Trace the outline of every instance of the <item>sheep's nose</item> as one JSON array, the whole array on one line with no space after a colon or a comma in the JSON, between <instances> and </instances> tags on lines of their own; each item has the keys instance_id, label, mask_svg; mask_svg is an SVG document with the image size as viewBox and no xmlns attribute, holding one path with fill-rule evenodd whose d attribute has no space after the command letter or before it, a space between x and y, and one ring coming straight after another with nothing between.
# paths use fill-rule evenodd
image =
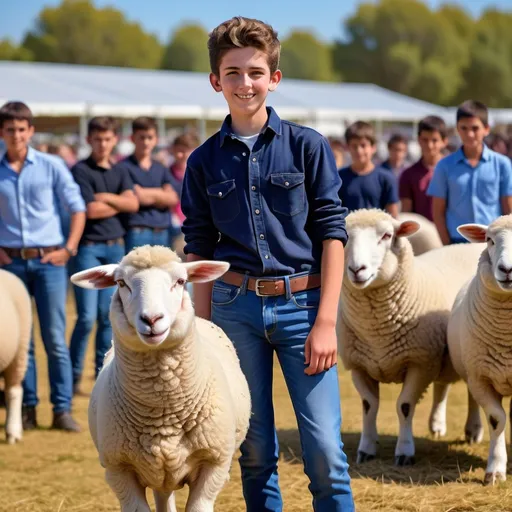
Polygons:
<instances>
[{"instance_id":1,"label":"sheep's nose","mask_svg":"<svg viewBox=\"0 0 512 512\"><path fill-rule=\"evenodd\" d=\"M354 268L350 266L348 267L351 272L357 277L358 273L362 271L367 269L368 268L364 265L361 266L357 268Z\"/></svg>"},{"instance_id":2,"label":"sheep's nose","mask_svg":"<svg viewBox=\"0 0 512 512\"><path fill-rule=\"evenodd\" d=\"M158 314L153 316L149 316L141 313L140 317L141 321L151 327L159 320L165 316L162 314Z\"/></svg>"},{"instance_id":3,"label":"sheep's nose","mask_svg":"<svg viewBox=\"0 0 512 512\"><path fill-rule=\"evenodd\" d=\"M499 270L503 273L507 275L511 273L512 273L512 267L508 267L501 263L498 266L498 270Z\"/></svg>"}]
</instances>

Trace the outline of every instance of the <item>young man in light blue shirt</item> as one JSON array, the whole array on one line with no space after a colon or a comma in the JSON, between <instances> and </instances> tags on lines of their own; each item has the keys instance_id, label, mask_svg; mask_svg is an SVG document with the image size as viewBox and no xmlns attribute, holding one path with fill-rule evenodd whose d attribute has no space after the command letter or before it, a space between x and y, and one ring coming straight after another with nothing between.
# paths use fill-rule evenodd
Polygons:
<instances>
[{"instance_id":1,"label":"young man in light blue shirt","mask_svg":"<svg viewBox=\"0 0 512 512\"><path fill-rule=\"evenodd\" d=\"M432 209L434 221L444 245L466 241L457 233L457 227L462 224L471 223L489 224L498 217L512 212L512 165L510 159L491 150L484 143L484 139L489 133L487 106L477 101L468 100L457 108L457 130L462 141L462 148L441 160L436 167L427 194L433 198Z\"/></svg>"},{"instance_id":2,"label":"young man in light blue shirt","mask_svg":"<svg viewBox=\"0 0 512 512\"><path fill-rule=\"evenodd\" d=\"M0 267L18 276L25 284L30 294L34 297L38 313L42 339L47 353L53 415L52 428L75 432L81 431L71 415L72 385L71 363L65 337L67 275L66 264L71 256L75 254L85 223L85 204L78 187L65 165L57 159L27 146L34 131L31 110L22 102L7 102L0 110L0 135L4 140L6 148L0 155ZM27 371L24 382L24 430L36 428L37 382L36 364L34 354L34 343L32 338L30 345ZM58 207L59 202L71 213L70 230L67 240L63 237Z\"/></svg>"}]
</instances>

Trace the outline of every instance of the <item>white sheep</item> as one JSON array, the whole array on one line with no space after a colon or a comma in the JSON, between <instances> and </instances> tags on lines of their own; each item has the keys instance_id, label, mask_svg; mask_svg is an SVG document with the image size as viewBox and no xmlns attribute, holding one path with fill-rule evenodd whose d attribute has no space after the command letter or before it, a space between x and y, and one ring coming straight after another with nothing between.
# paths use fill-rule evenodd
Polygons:
<instances>
[{"instance_id":1,"label":"white sheep","mask_svg":"<svg viewBox=\"0 0 512 512\"><path fill-rule=\"evenodd\" d=\"M22 383L27 366L29 342L31 337L32 321L31 300L24 284L17 276L10 272L0 269L0 310L5 320L2 324L2 333L0 337L0 373L3 373L5 384L6 410L7 414L6 421L6 438L9 445L21 440L23 431L22 422L22 404L23 392Z\"/></svg>"},{"instance_id":2,"label":"white sheep","mask_svg":"<svg viewBox=\"0 0 512 512\"><path fill-rule=\"evenodd\" d=\"M215 499L227 480L233 456L245 437L248 427L251 407L248 385L241 371L234 347L222 330L206 320L196 318L190 297L184 286L186 282L207 282L220 277L229 267L229 263L209 261L182 263L172 250L162 247L143 246L132 251L117 265L105 265L75 274L71 279L76 285L93 288L101 288L118 285L111 302L110 317L113 330L113 348L108 354L92 393L89 409L89 427L102 464L106 471L106 480L118 497L123 511L150 511L145 496L145 487L153 490L158 512L175 511L174 491L188 484L190 489L186 512L213 512Z\"/></svg>"},{"instance_id":3,"label":"white sheep","mask_svg":"<svg viewBox=\"0 0 512 512\"><path fill-rule=\"evenodd\" d=\"M507 453L505 436L506 414L502 405L502 397L512 396L512 214L498 218L488 226L473 224L462 225L458 229L459 233L468 240L475 243L488 241L481 255L476 274L467 285L462 288L456 299L448 325L448 339L450 354L454 366L459 375L467 382L469 391L476 401L484 410L489 425L490 441L488 461L484 483L495 483L506 479Z\"/></svg>"},{"instance_id":4,"label":"white sheep","mask_svg":"<svg viewBox=\"0 0 512 512\"><path fill-rule=\"evenodd\" d=\"M434 399L429 425L433 435L442 436L446 431L446 399L449 383L457 379L447 356L446 328L451 307L457 292L474 271L481 250L479 246L460 245L440 248L415 257L407 237L419 230L419 224L413 221L399 222L381 210L358 210L347 217L348 240L345 259L345 276L342 288L338 326L339 349L344 366L351 371L354 384L362 399L363 409L363 428L358 450L358 463L376 457L378 436L376 422L379 403L379 383L403 383L397 403L399 434L395 452L395 463L400 466L414 463L415 448L412 427L415 406L431 382L435 382Z\"/></svg>"},{"instance_id":5,"label":"white sheep","mask_svg":"<svg viewBox=\"0 0 512 512\"><path fill-rule=\"evenodd\" d=\"M408 238L412 246L415 255L420 255L434 249L441 248L443 245L435 224L422 215L410 212L406 212L398 214L398 221L403 222L408 220L417 222L420 226L419 230Z\"/></svg>"}]
</instances>

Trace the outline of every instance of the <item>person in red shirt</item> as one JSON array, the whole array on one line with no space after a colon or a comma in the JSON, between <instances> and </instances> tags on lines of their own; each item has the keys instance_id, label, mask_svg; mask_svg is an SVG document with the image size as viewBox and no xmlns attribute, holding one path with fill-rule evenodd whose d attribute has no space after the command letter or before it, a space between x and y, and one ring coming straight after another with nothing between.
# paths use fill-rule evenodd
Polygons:
<instances>
[{"instance_id":1,"label":"person in red shirt","mask_svg":"<svg viewBox=\"0 0 512 512\"><path fill-rule=\"evenodd\" d=\"M418 142L420 146L422 155L419 161L403 171L400 177L399 184L399 194L402 206L401 212L413 212L422 215L433 222L432 209L432 198L427 195L427 190L433 175L435 166L443 156L443 151L447 144L447 130L446 125L442 118L435 116L428 116L420 121L418 127Z\"/></svg>"}]
</instances>

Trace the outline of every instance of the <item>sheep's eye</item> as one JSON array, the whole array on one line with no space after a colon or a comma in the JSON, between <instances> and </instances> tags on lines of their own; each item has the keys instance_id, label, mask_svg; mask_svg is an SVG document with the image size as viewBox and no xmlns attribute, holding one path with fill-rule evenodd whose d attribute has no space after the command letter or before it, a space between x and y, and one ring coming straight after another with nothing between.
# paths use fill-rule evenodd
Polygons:
<instances>
[{"instance_id":1,"label":"sheep's eye","mask_svg":"<svg viewBox=\"0 0 512 512\"><path fill-rule=\"evenodd\" d=\"M117 281L118 286L121 288L125 287L126 285L125 281L121 279Z\"/></svg>"},{"instance_id":2,"label":"sheep's eye","mask_svg":"<svg viewBox=\"0 0 512 512\"><path fill-rule=\"evenodd\" d=\"M381 238L381 240L388 240L393 236L389 233L385 233Z\"/></svg>"},{"instance_id":3,"label":"sheep's eye","mask_svg":"<svg viewBox=\"0 0 512 512\"><path fill-rule=\"evenodd\" d=\"M489 237L488 236L486 240L488 244L493 245L496 243Z\"/></svg>"},{"instance_id":4,"label":"sheep's eye","mask_svg":"<svg viewBox=\"0 0 512 512\"><path fill-rule=\"evenodd\" d=\"M186 282L186 280L182 278L178 278L180 279L177 279L176 284L181 285L179 286L184 286Z\"/></svg>"}]
</instances>

